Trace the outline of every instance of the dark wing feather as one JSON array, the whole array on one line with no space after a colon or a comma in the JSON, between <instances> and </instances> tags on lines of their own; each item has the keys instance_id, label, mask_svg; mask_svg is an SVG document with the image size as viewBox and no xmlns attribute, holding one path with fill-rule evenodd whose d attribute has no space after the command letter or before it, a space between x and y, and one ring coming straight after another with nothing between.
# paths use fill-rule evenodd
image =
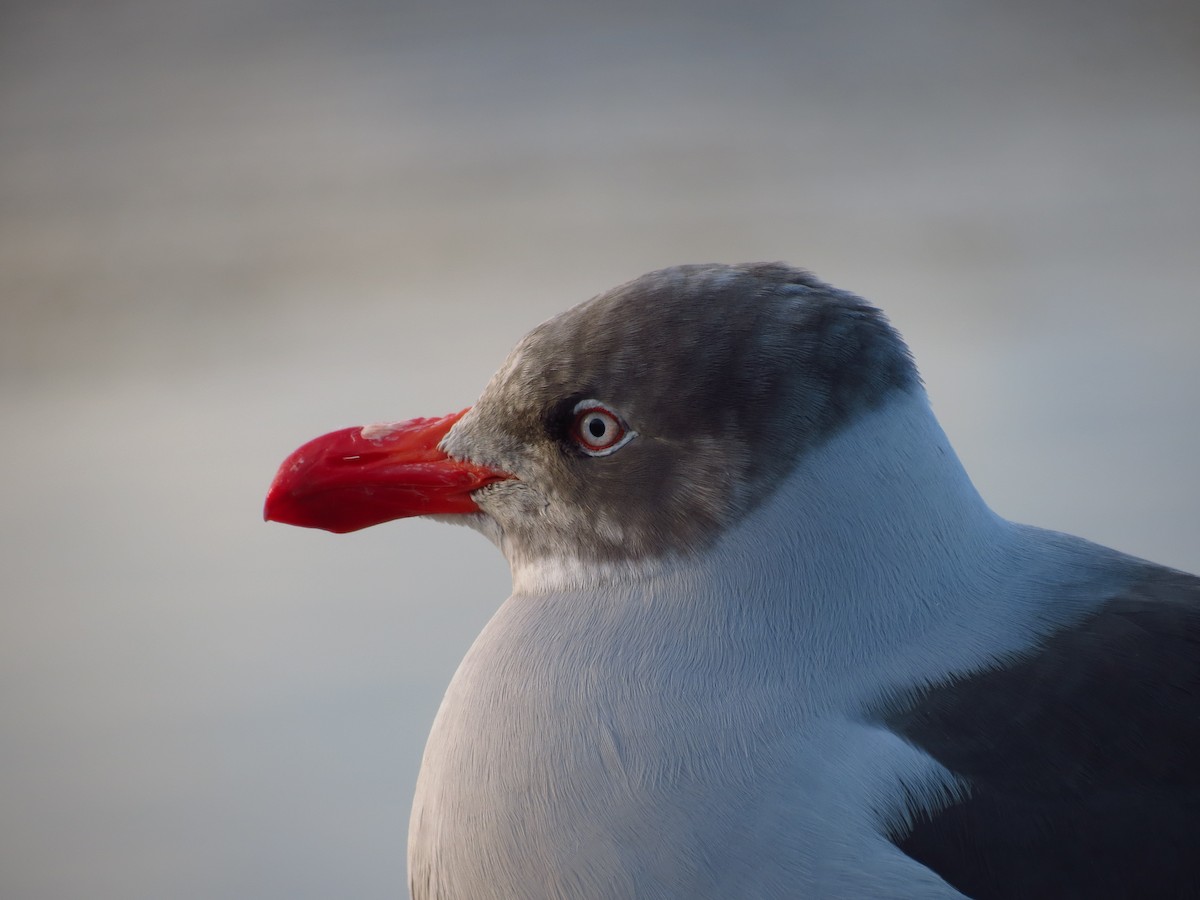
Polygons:
<instances>
[{"instance_id":1,"label":"dark wing feather","mask_svg":"<svg viewBox=\"0 0 1200 900\"><path fill-rule=\"evenodd\" d=\"M1200 898L1200 577L1148 566L1138 584L1071 629L1055 633L1021 659L920 691L881 715L889 726L964 779L970 790L963 800L940 810L919 814L911 829L891 836L897 846L972 898Z\"/></svg>"}]
</instances>

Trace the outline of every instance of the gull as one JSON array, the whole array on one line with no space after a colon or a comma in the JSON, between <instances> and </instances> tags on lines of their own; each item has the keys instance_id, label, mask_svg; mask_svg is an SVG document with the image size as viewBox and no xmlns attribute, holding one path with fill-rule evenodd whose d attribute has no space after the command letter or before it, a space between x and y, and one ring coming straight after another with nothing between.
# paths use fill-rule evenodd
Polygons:
<instances>
[{"instance_id":1,"label":"gull","mask_svg":"<svg viewBox=\"0 0 1200 900\"><path fill-rule=\"evenodd\" d=\"M906 345L878 308L783 263L677 266L645 275L549 319L520 341L473 406L453 415L340 430L304 445L284 461L267 497L267 519L342 533L417 514L462 522L490 537L511 563L512 592L473 644L447 689L423 754L407 845L414 900L558 898L1073 898L1200 896L1200 579L1067 535L1009 522L992 511L976 491L936 419Z\"/></svg>"}]
</instances>

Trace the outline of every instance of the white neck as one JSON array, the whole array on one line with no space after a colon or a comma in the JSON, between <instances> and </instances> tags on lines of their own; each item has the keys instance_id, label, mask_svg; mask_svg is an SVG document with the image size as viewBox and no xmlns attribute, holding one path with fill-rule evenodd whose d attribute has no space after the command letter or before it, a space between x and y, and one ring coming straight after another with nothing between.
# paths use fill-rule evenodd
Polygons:
<instances>
[{"instance_id":1,"label":"white neck","mask_svg":"<svg viewBox=\"0 0 1200 900\"><path fill-rule=\"evenodd\" d=\"M515 595L554 594L607 599L608 604L637 604L654 624L688 631L696 644L745 642L755 655L777 651L825 681L840 672L864 672L900 648L907 654L929 633L968 616L985 615L1001 584L1011 588L1009 555L1026 532L994 514L975 490L929 407L924 392L898 395L804 456L777 490L700 557L605 565L558 560L513 567ZM1002 619L1011 618L1011 610L992 610ZM927 661L940 670L947 662ZM610 589L593 591L600 582Z\"/></svg>"},{"instance_id":2,"label":"white neck","mask_svg":"<svg viewBox=\"0 0 1200 900\"><path fill-rule=\"evenodd\" d=\"M722 555L775 573L787 581L791 618L802 631L810 649L824 648L851 665L859 665L886 647L920 634L937 620L980 599L976 579L994 579L1011 543L1012 526L990 510L976 491L930 409L924 393L898 395L886 406L870 413L801 460L779 492L741 528L732 530ZM713 575L744 583L747 568L735 572L725 564Z\"/></svg>"}]
</instances>

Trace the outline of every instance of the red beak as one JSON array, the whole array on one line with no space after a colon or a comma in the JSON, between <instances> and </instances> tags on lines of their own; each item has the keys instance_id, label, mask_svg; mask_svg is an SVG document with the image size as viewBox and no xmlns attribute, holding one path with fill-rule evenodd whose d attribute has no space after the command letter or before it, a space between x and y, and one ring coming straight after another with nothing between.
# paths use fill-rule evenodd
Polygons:
<instances>
[{"instance_id":1,"label":"red beak","mask_svg":"<svg viewBox=\"0 0 1200 900\"><path fill-rule=\"evenodd\" d=\"M440 442L467 410L435 419L423 418L382 426L354 427L324 435L300 447L283 462L269 490L264 509L264 519L344 534L398 518L428 514L466 513L479 511L470 494L485 485L514 477L507 473L450 457L437 448Z\"/></svg>"}]
</instances>

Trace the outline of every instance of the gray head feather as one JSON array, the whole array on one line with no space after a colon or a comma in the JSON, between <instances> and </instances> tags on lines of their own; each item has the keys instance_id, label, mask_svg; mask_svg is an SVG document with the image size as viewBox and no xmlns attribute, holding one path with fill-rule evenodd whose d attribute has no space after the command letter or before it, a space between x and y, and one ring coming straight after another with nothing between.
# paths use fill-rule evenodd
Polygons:
<instances>
[{"instance_id":1,"label":"gray head feather","mask_svg":"<svg viewBox=\"0 0 1200 900\"><path fill-rule=\"evenodd\" d=\"M474 407L443 443L450 453L510 470L519 480L497 484L480 492L480 506L496 520L506 553L526 558L570 554L578 558L611 561L699 550L764 498L802 454L898 391L920 390L919 376L903 342L878 309L857 297L824 284L807 273L778 263L737 265L690 265L652 272L579 305L537 327L519 343ZM639 436L610 456L595 458L581 452L568 436L575 402L594 397L618 411Z\"/></svg>"}]
</instances>

